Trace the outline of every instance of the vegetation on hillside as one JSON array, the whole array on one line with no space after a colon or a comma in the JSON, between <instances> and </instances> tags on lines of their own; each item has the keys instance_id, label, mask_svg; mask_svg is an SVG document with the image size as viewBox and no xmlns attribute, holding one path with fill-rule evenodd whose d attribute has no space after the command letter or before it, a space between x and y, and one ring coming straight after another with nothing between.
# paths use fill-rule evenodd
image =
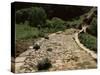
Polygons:
<instances>
[{"instance_id":1,"label":"vegetation on hillside","mask_svg":"<svg viewBox=\"0 0 100 75\"><path fill-rule=\"evenodd\" d=\"M93 36L87 33L81 33L80 35L79 33L79 38L81 43L82 43L88 48L96 52L97 52L97 41L96 37Z\"/></svg>"},{"instance_id":2,"label":"vegetation on hillside","mask_svg":"<svg viewBox=\"0 0 100 75\"><path fill-rule=\"evenodd\" d=\"M81 43L82 43L88 48L96 52L97 52L97 20L96 13L93 14L94 16L89 26L86 31L88 32L84 33L80 33L79 38Z\"/></svg>"},{"instance_id":3,"label":"vegetation on hillside","mask_svg":"<svg viewBox=\"0 0 100 75\"><path fill-rule=\"evenodd\" d=\"M65 29L72 28L78 28L76 29L80 28L80 26L82 22L84 17L82 16L80 15L82 15L89 11L90 10L89 6L88 8L86 7L82 8L84 7L76 7L78 8L72 7L64 6L63 5L64 9L61 7L59 7L59 11L61 9L63 13L63 11L68 12L70 12L69 14L66 13L66 16L63 16L64 18L62 18L58 16L54 16L52 15L59 12L58 9L58 7L54 9L51 10L51 7L50 9L52 13L50 13L49 9L47 12L47 8L49 8L50 7L44 8L46 7L40 7L40 6L38 7L34 6L36 7L24 8L23 9L21 8L20 10L16 10L16 25L15 23L16 27L16 37L17 43L18 45L18 41L27 40L31 40L36 39L40 37L44 37L50 33L56 32L59 31L64 31ZM91 23L91 24L87 30L87 33L83 33L79 35L80 40L84 45L93 50L96 51L97 47L96 45L97 43L96 44L97 28L97 21L96 17L94 17ZM70 17L70 20L65 20L66 17L67 18ZM73 11L77 10L78 10L76 14L76 12L72 12ZM54 17L50 18L48 17L52 16ZM82 12L84 9L84 13ZM70 11L67 10L70 9ZM64 14L60 13L62 14L60 16ZM25 42L21 42L23 43ZM24 44L20 44L22 45ZM76 9L73 9L74 8Z\"/></svg>"},{"instance_id":4,"label":"vegetation on hillside","mask_svg":"<svg viewBox=\"0 0 100 75\"><path fill-rule=\"evenodd\" d=\"M91 34L96 37L97 37L97 19L98 18L94 17L91 23L89 29L88 27L87 32Z\"/></svg>"}]
</instances>

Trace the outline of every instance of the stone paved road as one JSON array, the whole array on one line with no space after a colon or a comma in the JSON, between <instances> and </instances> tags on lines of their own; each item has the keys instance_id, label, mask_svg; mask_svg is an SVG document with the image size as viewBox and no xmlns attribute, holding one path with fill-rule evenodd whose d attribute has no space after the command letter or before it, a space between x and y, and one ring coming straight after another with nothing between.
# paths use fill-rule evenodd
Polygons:
<instances>
[{"instance_id":1,"label":"stone paved road","mask_svg":"<svg viewBox=\"0 0 100 75\"><path fill-rule=\"evenodd\" d=\"M15 59L15 67L16 73L32 72L36 72L38 71L37 66L38 62L46 58L47 58L51 61L52 67L47 70L50 71L54 71L67 70L80 69L84 69L95 68L97 67L97 63L95 61L91 56L91 55L82 49L78 46L73 38L74 36L74 32L78 31L74 29L67 29L67 30L63 32L61 31L49 35L49 39L46 39L42 38L35 43L37 43L41 44L40 45L40 49L36 51L33 49L29 49L21 54L20 55L20 56ZM50 51L48 51L48 47L49 48L53 49Z\"/></svg>"}]
</instances>

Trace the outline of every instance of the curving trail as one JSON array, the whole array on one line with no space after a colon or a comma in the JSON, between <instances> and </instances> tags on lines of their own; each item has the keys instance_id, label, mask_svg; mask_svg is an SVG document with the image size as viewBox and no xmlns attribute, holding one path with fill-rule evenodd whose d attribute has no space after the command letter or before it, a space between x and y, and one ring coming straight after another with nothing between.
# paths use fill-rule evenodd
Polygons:
<instances>
[{"instance_id":1,"label":"curving trail","mask_svg":"<svg viewBox=\"0 0 100 75\"><path fill-rule=\"evenodd\" d=\"M75 33L75 37L74 38L76 42L79 46L81 48L88 53L95 59L97 59L97 55L94 51L87 48L82 44L80 42L78 38L78 36L82 31L86 31L86 28L89 26L84 26L79 32Z\"/></svg>"},{"instance_id":2,"label":"curving trail","mask_svg":"<svg viewBox=\"0 0 100 75\"><path fill-rule=\"evenodd\" d=\"M37 71L37 66L36 66L40 60L44 60L42 59L47 58L51 61L52 67L47 70L50 71L54 71L67 70L80 69L95 68L97 67L97 63L95 62L94 57L89 54L91 53L89 53L79 46L75 40L79 40L78 39L76 35L79 31L80 30L72 29L68 29L64 31L65 32L60 31L49 35L49 39L45 39L43 38L39 39L36 43L39 43L40 45L40 49L36 51L30 47L29 49L21 54L20 55L20 56L15 59L15 62L13 58L12 63L13 61L12 66L14 66L15 67L15 71L16 73L33 72L37 72L38 70ZM52 48L52 51L47 51L48 48ZM15 63L15 66L14 65Z\"/></svg>"}]
</instances>

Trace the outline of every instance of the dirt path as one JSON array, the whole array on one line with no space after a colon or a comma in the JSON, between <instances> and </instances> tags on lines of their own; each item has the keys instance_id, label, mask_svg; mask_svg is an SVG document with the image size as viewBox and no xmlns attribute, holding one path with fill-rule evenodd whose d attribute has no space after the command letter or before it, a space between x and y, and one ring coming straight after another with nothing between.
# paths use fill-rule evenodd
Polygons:
<instances>
[{"instance_id":1,"label":"dirt path","mask_svg":"<svg viewBox=\"0 0 100 75\"><path fill-rule=\"evenodd\" d=\"M36 51L33 49L29 49L21 54L20 55L20 56L15 59L15 71L16 73L31 72L37 72L38 70L37 71L37 66L36 66L40 60L45 59L43 58L47 58L51 61L52 67L47 70L50 71L54 71L67 70L80 69L95 68L97 67L97 63L95 62L93 57L88 53L81 48L77 44L75 41L74 37L75 31L78 31L74 29L68 29L64 32L60 31L56 33L51 34L49 35L49 39L46 39L42 38L36 42L40 44L40 49ZM52 50L53 51L48 51L48 48L51 48ZM12 65L14 65L13 63Z\"/></svg>"}]
</instances>

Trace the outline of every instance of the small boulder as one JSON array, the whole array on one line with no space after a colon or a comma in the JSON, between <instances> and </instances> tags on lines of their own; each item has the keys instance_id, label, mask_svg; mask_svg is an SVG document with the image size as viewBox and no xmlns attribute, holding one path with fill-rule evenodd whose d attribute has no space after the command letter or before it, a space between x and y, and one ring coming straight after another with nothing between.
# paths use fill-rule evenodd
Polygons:
<instances>
[{"instance_id":1,"label":"small boulder","mask_svg":"<svg viewBox=\"0 0 100 75\"><path fill-rule=\"evenodd\" d=\"M40 49L40 45L39 44L35 44L33 48L34 49L36 50Z\"/></svg>"},{"instance_id":2,"label":"small boulder","mask_svg":"<svg viewBox=\"0 0 100 75\"><path fill-rule=\"evenodd\" d=\"M49 39L49 36L47 35L44 36L45 39Z\"/></svg>"},{"instance_id":3,"label":"small boulder","mask_svg":"<svg viewBox=\"0 0 100 75\"><path fill-rule=\"evenodd\" d=\"M45 70L49 69L52 65L49 59L47 58L43 59L42 60L38 62L37 67L38 70Z\"/></svg>"},{"instance_id":4,"label":"small boulder","mask_svg":"<svg viewBox=\"0 0 100 75\"><path fill-rule=\"evenodd\" d=\"M52 51L52 48L48 48L47 51Z\"/></svg>"}]
</instances>

